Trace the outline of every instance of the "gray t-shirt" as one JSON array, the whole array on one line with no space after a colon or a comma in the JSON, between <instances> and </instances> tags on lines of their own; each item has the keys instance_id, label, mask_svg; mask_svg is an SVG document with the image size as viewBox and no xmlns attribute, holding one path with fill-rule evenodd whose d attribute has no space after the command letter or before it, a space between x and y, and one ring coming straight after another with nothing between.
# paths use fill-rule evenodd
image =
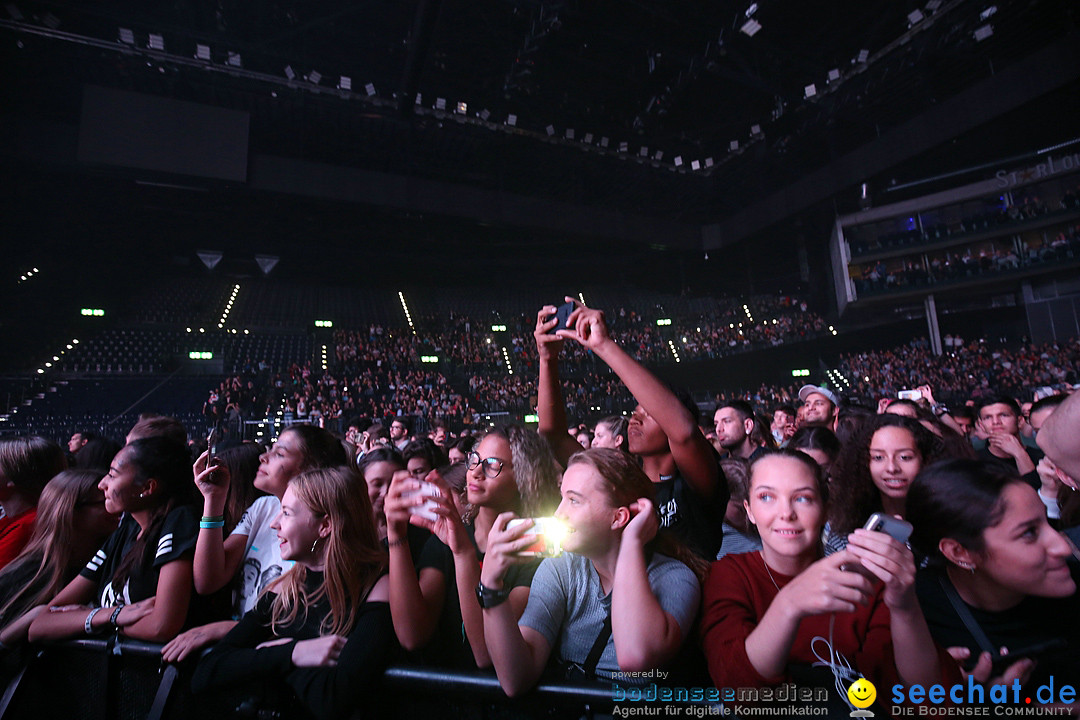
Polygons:
<instances>
[{"instance_id":1,"label":"gray t-shirt","mask_svg":"<svg viewBox=\"0 0 1080 720\"><path fill-rule=\"evenodd\" d=\"M585 662L611 608L611 594L604 595L599 577L588 558L569 552L560 556L544 560L534 574L528 603L519 625L531 628L543 635L562 661L581 665ZM649 583L663 610L676 619L685 642L700 605L700 586L694 573L683 562L655 553L647 567ZM636 679L613 675L619 671L613 636L611 637L597 665L596 674L599 678L613 679L634 684Z\"/></svg>"}]
</instances>

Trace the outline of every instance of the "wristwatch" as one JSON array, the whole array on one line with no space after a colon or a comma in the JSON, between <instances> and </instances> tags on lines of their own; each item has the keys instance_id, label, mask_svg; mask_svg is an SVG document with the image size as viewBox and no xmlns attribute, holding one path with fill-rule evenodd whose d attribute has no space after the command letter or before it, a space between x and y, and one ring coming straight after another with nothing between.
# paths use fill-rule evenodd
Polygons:
<instances>
[{"instance_id":1,"label":"wristwatch","mask_svg":"<svg viewBox=\"0 0 1080 720\"><path fill-rule=\"evenodd\" d=\"M935 416L940 418L942 416L949 413L948 407L943 403L939 403L932 406L932 411Z\"/></svg>"},{"instance_id":2,"label":"wristwatch","mask_svg":"<svg viewBox=\"0 0 1080 720\"><path fill-rule=\"evenodd\" d=\"M476 594L479 604L482 609L489 609L497 606L507 600L510 594L510 590L496 590L485 587L481 581L476 587Z\"/></svg>"}]
</instances>

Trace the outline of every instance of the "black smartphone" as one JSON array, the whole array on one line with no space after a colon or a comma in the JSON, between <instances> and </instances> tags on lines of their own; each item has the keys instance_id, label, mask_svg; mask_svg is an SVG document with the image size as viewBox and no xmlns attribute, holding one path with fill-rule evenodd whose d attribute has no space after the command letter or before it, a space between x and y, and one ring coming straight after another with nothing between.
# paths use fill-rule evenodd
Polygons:
<instances>
[{"instance_id":1,"label":"black smartphone","mask_svg":"<svg viewBox=\"0 0 1080 720\"><path fill-rule=\"evenodd\" d=\"M548 315L544 320L549 321L554 317L558 320L556 326L549 332L552 334L561 329L566 330L570 329L568 324L569 316L577 307L575 303L571 302L566 302L558 307L554 316Z\"/></svg>"},{"instance_id":2,"label":"black smartphone","mask_svg":"<svg viewBox=\"0 0 1080 720\"><path fill-rule=\"evenodd\" d=\"M913 530L913 526L909 523L905 521L883 513L873 513L863 527L868 530L883 532L889 535L902 544L906 544Z\"/></svg>"},{"instance_id":3,"label":"black smartphone","mask_svg":"<svg viewBox=\"0 0 1080 720\"><path fill-rule=\"evenodd\" d=\"M207 466L212 466L218 464L218 453L224 436L219 427L215 426L210 432L207 438L208 451ZM217 482L216 472L211 472L208 476L208 481L212 484Z\"/></svg>"},{"instance_id":4,"label":"black smartphone","mask_svg":"<svg viewBox=\"0 0 1080 720\"><path fill-rule=\"evenodd\" d=\"M864 525L864 529L886 533L902 544L906 543L913 530L912 525L905 521L883 513L873 513ZM862 574L873 583L877 583L880 579L860 563L846 563L841 566L841 570Z\"/></svg>"},{"instance_id":5,"label":"black smartphone","mask_svg":"<svg viewBox=\"0 0 1080 720\"><path fill-rule=\"evenodd\" d=\"M1062 652L1068 649L1068 642L1062 638L1053 638L1053 639L1014 650L1005 655L996 654L992 655L992 667L990 677L1000 677L1010 665L1023 659L1028 658L1037 660L1041 657ZM970 671L978 660L978 653L973 653L972 657L968 662Z\"/></svg>"}]
</instances>

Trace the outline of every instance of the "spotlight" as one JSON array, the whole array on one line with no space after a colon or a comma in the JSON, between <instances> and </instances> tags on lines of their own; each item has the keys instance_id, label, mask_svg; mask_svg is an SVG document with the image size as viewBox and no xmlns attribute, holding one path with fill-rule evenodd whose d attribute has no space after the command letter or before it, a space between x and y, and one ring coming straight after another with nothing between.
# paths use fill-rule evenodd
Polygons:
<instances>
[{"instance_id":1,"label":"spotlight","mask_svg":"<svg viewBox=\"0 0 1080 720\"><path fill-rule=\"evenodd\" d=\"M907 15L908 23L909 28L920 22L924 19L924 15L920 10L916 9Z\"/></svg>"},{"instance_id":2,"label":"spotlight","mask_svg":"<svg viewBox=\"0 0 1080 720\"><path fill-rule=\"evenodd\" d=\"M148 37L148 47L153 50L164 51L165 49L163 35L152 33Z\"/></svg>"},{"instance_id":3,"label":"spotlight","mask_svg":"<svg viewBox=\"0 0 1080 720\"><path fill-rule=\"evenodd\" d=\"M287 79L291 81L295 79L296 75L291 65L287 65L284 70L284 73Z\"/></svg>"},{"instance_id":4,"label":"spotlight","mask_svg":"<svg viewBox=\"0 0 1080 720\"><path fill-rule=\"evenodd\" d=\"M757 138L763 135L760 125L752 125L750 130L751 136Z\"/></svg>"},{"instance_id":5,"label":"spotlight","mask_svg":"<svg viewBox=\"0 0 1080 720\"><path fill-rule=\"evenodd\" d=\"M207 45L197 44L195 58L200 60L207 61L211 61L211 48Z\"/></svg>"},{"instance_id":6,"label":"spotlight","mask_svg":"<svg viewBox=\"0 0 1080 720\"><path fill-rule=\"evenodd\" d=\"M609 143L609 139L606 137L601 136L599 143L601 147L606 148L608 147Z\"/></svg>"},{"instance_id":7,"label":"spotlight","mask_svg":"<svg viewBox=\"0 0 1080 720\"><path fill-rule=\"evenodd\" d=\"M619 152L628 152L628 142L620 142L619 145Z\"/></svg>"},{"instance_id":8,"label":"spotlight","mask_svg":"<svg viewBox=\"0 0 1080 720\"><path fill-rule=\"evenodd\" d=\"M736 152L739 148L739 143L736 139L729 142L729 152Z\"/></svg>"},{"instance_id":9,"label":"spotlight","mask_svg":"<svg viewBox=\"0 0 1080 720\"><path fill-rule=\"evenodd\" d=\"M572 128L567 128L565 132L565 138L572 141L575 137L575 130Z\"/></svg>"},{"instance_id":10,"label":"spotlight","mask_svg":"<svg viewBox=\"0 0 1080 720\"><path fill-rule=\"evenodd\" d=\"M463 115L467 113L467 102L458 102L456 106L456 112Z\"/></svg>"},{"instance_id":11,"label":"spotlight","mask_svg":"<svg viewBox=\"0 0 1080 720\"><path fill-rule=\"evenodd\" d=\"M321 73L313 69L307 76L307 80L311 83L317 85L319 84L322 78Z\"/></svg>"},{"instance_id":12,"label":"spotlight","mask_svg":"<svg viewBox=\"0 0 1080 720\"><path fill-rule=\"evenodd\" d=\"M839 81L841 76L839 69L832 69L828 71L828 82L831 83Z\"/></svg>"},{"instance_id":13,"label":"spotlight","mask_svg":"<svg viewBox=\"0 0 1080 720\"><path fill-rule=\"evenodd\" d=\"M701 166L700 161L694 159L691 163L691 169L695 171L696 171L700 170Z\"/></svg>"},{"instance_id":14,"label":"spotlight","mask_svg":"<svg viewBox=\"0 0 1080 720\"><path fill-rule=\"evenodd\" d=\"M674 159L674 163L675 167L679 167L683 165L683 158L680 156L676 156Z\"/></svg>"},{"instance_id":15,"label":"spotlight","mask_svg":"<svg viewBox=\"0 0 1080 720\"><path fill-rule=\"evenodd\" d=\"M487 121L490 117L491 114L489 110L483 109L477 116L482 120Z\"/></svg>"},{"instance_id":16,"label":"spotlight","mask_svg":"<svg viewBox=\"0 0 1080 720\"><path fill-rule=\"evenodd\" d=\"M509 114L506 121L507 125L512 127L516 126L517 122L517 115L513 114Z\"/></svg>"},{"instance_id":17,"label":"spotlight","mask_svg":"<svg viewBox=\"0 0 1080 720\"><path fill-rule=\"evenodd\" d=\"M751 18L746 21L740 28L741 32L751 37L755 35L762 29L762 25L755 19Z\"/></svg>"},{"instance_id":18,"label":"spotlight","mask_svg":"<svg viewBox=\"0 0 1080 720\"><path fill-rule=\"evenodd\" d=\"M134 45L135 41L133 32L131 29L120 27L119 30L119 41L128 45Z\"/></svg>"},{"instance_id":19,"label":"spotlight","mask_svg":"<svg viewBox=\"0 0 1080 720\"><path fill-rule=\"evenodd\" d=\"M593 140L593 134L591 133L586 133L582 141L586 144L592 144Z\"/></svg>"},{"instance_id":20,"label":"spotlight","mask_svg":"<svg viewBox=\"0 0 1080 720\"><path fill-rule=\"evenodd\" d=\"M339 90L350 91L352 90L351 78L347 76L340 76L339 81L337 87Z\"/></svg>"},{"instance_id":21,"label":"spotlight","mask_svg":"<svg viewBox=\"0 0 1080 720\"><path fill-rule=\"evenodd\" d=\"M856 62L860 64L864 64L868 61L869 55L869 50L865 49L861 49L857 55Z\"/></svg>"},{"instance_id":22,"label":"spotlight","mask_svg":"<svg viewBox=\"0 0 1080 720\"><path fill-rule=\"evenodd\" d=\"M986 24L976 29L973 34L976 41L980 42L987 39L993 35L993 28L991 24Z\"/></svg>"},{"instance_id":23,"label":"spotlight","mask_svg":"<svg viewBox=\"0 0 1080 720\"><path fill-rule=\"evenodd\" d=\"M641 147L639 151L639 155L642 157L647 157L648 155L648 148L646 147Z\"/></svg>"},{"instance_id":24,"label":"spotlight","mask_svg":"<svg viewBox=\"0 0 1080 720\"><path fill-rule=\"evenodd\" d=\"M705 167L710 168L714 166L714 161L712 157L707 157L705 160Z\"/></svg>"},{"instance_id":25,"label":"spotlight","mask_svg":"<svg viewBox=\"0 0 1080 720\"><path fill-rule=\"evenodd\" d=\"M436 98L435 108L438 110L446 110L446 98Z\"/></svg>"},{"instance_id":26,"label":"spotlight","mask_svg":"<svg viewBox=\"0 0 1080 720\"><path fill-rule=\"evenodd\" d=\"M240 53L232 52L227 52L227 64L234 67L242 67L242 59Z\"/></svg>"},{"instance_id":27,"label":"spotlight","mask_svg":"<svg viewBox=\"0 0 1080 720\"><path fill-rule=\"evenodd\" d=\"M815 84L808 84L804 89L804 97L809 98L814 97L817 93Z\"/></svg>"},{"instance_id":28,"label":"spotlight","mask_svg":"<svg viewBox=\"0 0 1080 720\"><path fill-rule=\"evenodd\" d=\"M555 129L553 125L548 125L545 129L548 136L550 137L554 135L555 131Z\"/></svg>"},{"instance_id":29,"label":"spotlight","mask_svg":"<svg viewBox=\"0 0 1080 720\"><path fill-rule=\"evenodd\" d=\"M980 20L984 21L988 19L996 13L997 9L996 5L992 5L983 10L980 14Z\"/></svg>"},{"instance_id":30,"label":"spotlight","mask_svg":"<svg viewBox=\"0 0 1080 720\"><path fill-rule=\"evenodd\" d=\"M663 156L663 151L661 150L657 150L654 154L653 159L657 161L658 161L662 160Z\"/></svg>"},{"instance_id":31,"label":"spotlight","mask_svg":"<svg viewBox=\"0 0 1080 720\"><path fill-rule=\"evenodd\" d=\"M375 95L376 91L375 87L373 83L367 83L365 86L365 90L366 94L370 97ZM419 93L416 100L419 105Z\"/></svg>"}]
</instances>

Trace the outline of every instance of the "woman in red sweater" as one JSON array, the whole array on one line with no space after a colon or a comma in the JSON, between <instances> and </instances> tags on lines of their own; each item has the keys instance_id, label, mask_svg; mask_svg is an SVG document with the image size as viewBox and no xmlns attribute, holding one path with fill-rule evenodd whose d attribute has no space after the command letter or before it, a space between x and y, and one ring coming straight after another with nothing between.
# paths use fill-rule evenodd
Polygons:
<instances>
[{"instance_id":1,"label":"woman in red sweater","mask_svg":"<svg viewBox=\"0 0 1080 720\"><path fill-rule=\"evenodd\" d=\"M850 535L847 549L823 559L821 536L826 514L825 486L817 463L797 451L783 450L764 454L751 464L747 513L762 538L761 552L728 555L714 563L705 586L702 631L711 676L717 687L768 687L796 681L799 685L834 686L832 672L812 665L835 651L834 665L851 665L851 673L841 673L837 685L843 689L861 675L879 687L879 697L894 683L930 685L958 681L954 664L933 642L914 592L915 565L910 549L885 534L859 529ZM859 564L866 573L851 571Z\"/></svg>"}]
</instances>

